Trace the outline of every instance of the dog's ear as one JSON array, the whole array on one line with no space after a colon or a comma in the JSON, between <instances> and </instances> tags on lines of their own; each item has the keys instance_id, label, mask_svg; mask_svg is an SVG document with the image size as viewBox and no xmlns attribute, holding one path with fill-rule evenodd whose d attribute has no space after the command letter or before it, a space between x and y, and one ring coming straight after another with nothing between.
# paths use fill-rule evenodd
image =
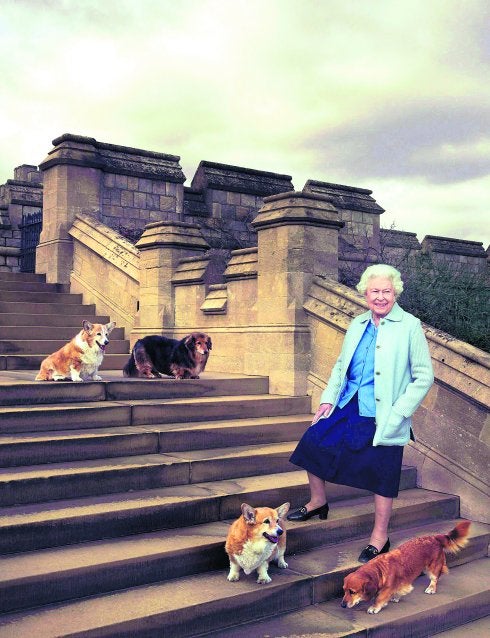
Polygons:
<instances>
[{"instance_id":1,"label":"dog's ear","mask_svg":"<svg viewBox=\"0 0 490 638\"><path fill-rule=\"evenodd\" d=\"M290 507L290 503L286 502L279 507L277 508L278 518L280 519L284 519L284 518L288 512Z\"/></svg>"},{"instance_id":2,"label":"dog's ear","mask_svg":"<svg viewBox=\"0 0 490 638\"><path fill-rule=\"evenodd\" d=\"M89 332L92 330L93 326L88 320L83 320L83 325L82 323L83 329L88 332Z\"/></svg>"},{"instance_id":3,"label":"dog's ear","mask_svg":"<svg viewBox=\"0 0 490 638\"><path fill-rule=\"evenodd\" d=\"M113 332L112 331L116 325L116 324L115 320L114 322L107 323L105 326L107 333Z\"/></svg>"},{"instance_id":4,"label":"dog's ear","mask_svg":"<svg viewBox=\"0 0 490 638\"><path fill-rule=\"evenodd\" d=\"M242 514L244 518L246 523L251 525L255 524L256 520L255 513L255 509L245 503L242 503L241 508Z\"/></svg>"},{"instance_id":5,"label":"dog's ear","mask_svg":"<svg viewBox=\"0 0 490 638\"><path fill-rule=\"evenodd\" d=\"M371 575L365 573L365 579L362 584L362 588L361 589L364 600L369 600L373 598L376 594L378 590L376 583Z\"/></svg>"},{"instance_id":6,"label":"dog's ear","mask_svg":"<svg viewBox=\"0 0 490 638\"><path fill-rule=\"evenodd\" d=\"M189 335L185 338L184 342L185 346L189 349L191 349L193 348L195 343L195 339L193 335Z\"/></svg>"},{"instance_id":7,"label":"dog's ear","mask_svg":"<svg viewBox=\"0 0 490 638\"><path fill-rule=\"evenodd\" d=\"M207 344L208 350L211 350L212 348L212 341L210 337L208 337L207 340Z\"/></svg>"}]
</instances>

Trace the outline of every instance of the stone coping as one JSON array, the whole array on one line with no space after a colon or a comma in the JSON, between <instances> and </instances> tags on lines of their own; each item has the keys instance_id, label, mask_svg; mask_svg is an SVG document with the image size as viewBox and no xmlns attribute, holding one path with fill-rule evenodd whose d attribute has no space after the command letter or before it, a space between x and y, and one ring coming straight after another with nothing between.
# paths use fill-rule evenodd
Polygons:
<instances>
[{"instance_id":1,"label":"stone coping","mask_svg":"<svg viewBox=\"0 0 490 638\"><path fill-rule=\"evenodd\" d=\"M424 237L422 243L422 247L425 251L474 257L486 258L487 254L483 247L483 243L474 241L430 235Z\"/></svg>"},{"instance_id":2,"label":"stone coping","mask_svg":"<svg viewBox=\"0 0 490 638\"><path fill-rule=\"evenodd\" d=\"M193 192L210 189L254 195L262 197L291 190L293 186L291 180L291 176L282 174L224 164L202 160L199 165L191 184L191 188Z\"/></svg>"},{"instance_id":3,"label":"stone coping","mask_svg":"<svg viewBox=\"0 0 490 638\"><path fill-rule=\"evenodd\" d=\"M82 144L88 144L96 147L96 148L128 154L132 154L159 159L165 159L180 162L180 156L131 147L109 143L101 142L94 138L90 137L67 133L65 133L51 141L53 146L57 146L66 141L71 141Z\"/></svg>"}]
</instances>

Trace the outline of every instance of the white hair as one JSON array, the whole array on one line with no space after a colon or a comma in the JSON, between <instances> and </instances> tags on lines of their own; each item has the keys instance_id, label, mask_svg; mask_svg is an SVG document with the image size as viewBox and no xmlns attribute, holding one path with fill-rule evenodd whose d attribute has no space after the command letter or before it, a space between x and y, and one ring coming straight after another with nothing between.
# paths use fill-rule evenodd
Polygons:
<instances>
[{"instance_id":1,"label":"white hair","mask_svg":"<svg viewBox=\"0 0 490 638\"><path fill-rule=\"evenodd\" d=\"M392 266L385 264L375 264L366 268L362 274L359 282L356 287L361 294L365 294L367 289L369 280L375 277L383 277L391 280L395 292L395 296L398 297L403 291L403 284L400 272Z\"/></svg>"}]
</instances>

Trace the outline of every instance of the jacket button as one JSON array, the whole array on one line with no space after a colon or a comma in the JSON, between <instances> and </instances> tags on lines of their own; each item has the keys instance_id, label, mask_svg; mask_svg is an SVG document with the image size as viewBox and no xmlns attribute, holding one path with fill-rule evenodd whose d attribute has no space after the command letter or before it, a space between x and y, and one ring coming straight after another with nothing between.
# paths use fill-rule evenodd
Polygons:
<instances>
[{"instance_id":1,"label":"jacket button","mask_svg":"<svg viewBox=\"0 0 490 638\"><path fill-rule=\"evenodd\" d=\"M374 374L379 375L380 375L380 372L378 371Z\"/></svg>"},{"instance_id":2,"label":"jacket button","mask_svg":"<svg viewBox=\"0 0 490 638\"><path fill-rule=\"evenodd\" d=\"M380 345L376 345L376 349L380 349L382 347Z\"/></svg>"},{"instance_id":3,"label":"jacket button","mask_svg":"<svg viewBox=\"0 0 490 638\"><path fill-rule=\"evenodd\" d=\"M385 324L385 321L382 321L380 322L382 326L383 325Z\"/></svg>"},{"instance_id":4,"label":"jacket button","mask_svg":"<svg viewBox=\"0 0 490 638\"><path fill-rule=\"evenodd\" d=\"M381 400L379 398L375 398L375 401L379 402Z\"/></svg>"}]
</instances>

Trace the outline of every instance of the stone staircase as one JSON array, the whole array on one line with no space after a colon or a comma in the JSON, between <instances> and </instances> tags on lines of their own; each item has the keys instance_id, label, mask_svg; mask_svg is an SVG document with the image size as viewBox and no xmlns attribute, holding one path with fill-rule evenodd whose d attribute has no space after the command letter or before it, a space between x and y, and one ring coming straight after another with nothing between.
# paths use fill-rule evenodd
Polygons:
<instances>
[{"instance_id":1,"label":"stone staircase","mask_svg":"<svg viewBox=\"0 0 490 638\"><path fill-rule=\"evenodd\" d=\"M303 503L308 494L305 472L295 470L287 458L311 418L309 397L270 396L267 378L205 373L200 380L155 380L123 379L119 371L107 371L102 382L75 384L68 382L34 383L34 370L0 370L0 638L72 636L183 637L207 635L224 637L363 636L430 636L481 619L490 613L490 586L488 578L490 527L473 522L469 546L449 560L451 572L442 578L437 596L424 595L425 577L418 578L413 593L374 616L366 614L366 604L349 611L339 606L343 576L358 565L356 559L372 527L372 497L364 491L332 485L330 518L288 525L288 570L271 567L272 584L258 585L254 574L229 584L224 543L229 523L240 514L240 503L277 506L288 500L295 508ZM450 531L459 515L458 497L417 489L415 468L403 467L400 496L395 502L390 535L393 547L415 535Z\"/></svg>"},{"instance_id":2,"label":"stone staircase","mask_svg":"<svg viewBox=\"0 0 490 638\"><path fill-rule=\"evenodd\" d=\"M81 329L84 318L93 322L106 323L110 321L109 316L97 316L94 304L82 304L82 294L70 294L63 285L45 283L45 276L36 274L0 272L0 370L18 370L39 368L41 361L49 354L57 350L75 335ZM127 359L129 350L129 341L124 339L124 328L116 327L111 334L111 339L101 369L121 369Z\"/></svg>"}]
</instances>

